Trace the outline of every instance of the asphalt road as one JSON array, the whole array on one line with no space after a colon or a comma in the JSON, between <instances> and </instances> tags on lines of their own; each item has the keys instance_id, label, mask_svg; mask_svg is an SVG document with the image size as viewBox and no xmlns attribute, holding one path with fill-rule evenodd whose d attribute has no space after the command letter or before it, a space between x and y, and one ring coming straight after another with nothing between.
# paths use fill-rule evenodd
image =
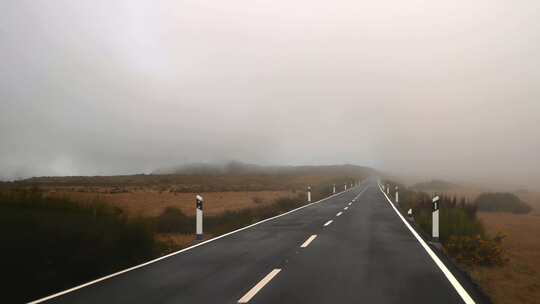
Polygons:
<instances>
[{"instance_id":1,"label":"asphalt road","mask_svg":"<svg viewBox=\"0 0 540 304\"><path fill-rule=\"evenodd\" d=\"M51 299L45 303L235 303L242 301L252 303L462 303L462 299L449 280L399 217L378 187L375 179L370 179L359 186L318 203L216 240L154 263ZM474 298L475 293L470 284L456 275L462 286Z\"/></svg>"}]
</instances>

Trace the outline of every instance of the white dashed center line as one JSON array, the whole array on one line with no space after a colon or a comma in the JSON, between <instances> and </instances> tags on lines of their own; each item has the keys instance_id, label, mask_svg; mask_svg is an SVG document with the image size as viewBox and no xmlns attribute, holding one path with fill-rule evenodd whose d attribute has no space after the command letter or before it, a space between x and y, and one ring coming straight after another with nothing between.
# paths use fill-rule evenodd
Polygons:
<instances>
[{"instance_id":1,"label":"white dashed center line","mask_svg":"<svg viewBox=\"0 0 540 304\"><path fill-rule=\"evenodd\" d=\"M282 269L274 269L259 282L250 290L239 300L238 299L238 303L248 303L258 292L276 276L281 270Z\"/></svg>"},{"instance_id":2,"label":"white dashed center line","mask_svg":"<svg viewBox=\"0 0 540 304\"><path fill-rule=\"evenodd\" d=\"M338 216L342 215L342 212L339 212L335 215Z\"/></svg>"},{"instance_id":3,"label":"white dashed center line","mask_svg":"<svg viewBox=\"0 0 540 304\"><path fill-rule=\"evenodd\" d=\"M318 235L313 235L309 237L301 246L302 248L306 248L317 236Z\"/></svg>"},{"instance_id":4,"label":"white dashed center line","mask_svg":"<svg viewBox=\"0 0 540 304\"><path fill-rule=\"evenodd\" d=\"M348 206L352 205L352 203L351 201L348 205L350 205Z\"/></svg>"},{"instance_id":5,"label":"white dashed center line","mask_svg":"<svg viewBox=\"0 0 540 304\"><path fill-rule=\"evenodd\" d=\"M344 207L344 210L347 210L348 208L349 207Z\"/></svg>"},{"instance_id":6,"label":"white dashed center line","mask_svg":"<svg viewBox=\"0 0 540 304\"><path fill-rule=\"evenodd\" d=\"M324 224L325 227L329 225L334 221L332 220L330 220Z\"/></svg>"}]
</instances>

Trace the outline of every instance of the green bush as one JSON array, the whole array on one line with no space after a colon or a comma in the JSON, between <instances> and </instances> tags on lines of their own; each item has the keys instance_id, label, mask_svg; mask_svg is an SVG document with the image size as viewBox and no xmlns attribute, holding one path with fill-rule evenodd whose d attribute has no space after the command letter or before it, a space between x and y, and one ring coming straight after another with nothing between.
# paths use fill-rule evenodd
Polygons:
<instances>
[{"instance_id":1,"label":"green bush","mask_svg":"<svg viewBox=\"0 0 540 304\"><path fill-rule=\"evenodd\" d=\"M172 207L168 207L155 219L155 225L158 232L165 233L175 233L173 232L182 233L187 233L192 232L195 226L195 221L194 217L189 217L186 215L179 209Z\"/></svg>"},{"instance_id":2,"label":"green bush","mask_svg":"<svg viewBox=\"0 0 540 304\"><path fill-rule=\"evenodd\" d=\"M451 236L467 236L484 235L484 229L482 224L475 216L471 216L467 211L461 208L445 208L441 203L441 207L439 215L439 239L444 245ZM431 235L432 231L432 214L430 209L429 213L424 211L419 212L415 214L415 219L420 228Z\"/></svg>"},{"instance_id":3,"label":"green bush","mask_svg":"<svg viewBox=\"0 0 540 304\"><path fill-rule=\"evenodd\" d=\"M479 209L479 210L489 212L509 212L519 214L528 213L533 209L528 204L520 200L516 195L509 193L482 193L475 201Z\"/></svg>"},{"instance_id":4,"label":"green bush","mask_svg":"<svg viewBox=\"0 0 540 304\"><path fill-rule=\"evenodd\" d=\"M71 202L67 199L47 198L37 189L0 192L0 216L1 262L2 275L8 279L3 282L3 298L6 303L14 303L26 301L59 291L146 260L157 255L157 247L148 223L142 220L129 220L117 209L98 203L82 205Z\"/></svg>"}]
</instances>

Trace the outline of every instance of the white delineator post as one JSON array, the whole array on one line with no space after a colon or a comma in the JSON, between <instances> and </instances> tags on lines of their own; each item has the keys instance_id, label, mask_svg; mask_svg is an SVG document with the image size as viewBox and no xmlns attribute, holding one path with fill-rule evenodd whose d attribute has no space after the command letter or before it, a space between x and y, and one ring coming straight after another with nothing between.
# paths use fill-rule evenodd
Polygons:
<instances>
[{"instance_id":1,"label":"white delineator post","mask_svg":"<svg viewBox=\"0 0 540 304\"><path fill-rule=\"evenodd\" d=\"M333 194L337 193L336 192L336 186L337 185L333 184Z\"/></svg>"},{"instance_id":2,"label":"white delineator post","mask_svg":"<svg viewBox=\"0 0 540 304\"><path fill-rule=\"evenodd\" d=\"M347 184L345 182L344 186L344 190L347 190Z\"/></svg>"},{"instance_id":3,"label":"white delineator post","mask_svg":"<svg viewBox=\"0 0 540 304\"><path fill-rule=\"evenodd\" d=\"M203 203L204 199L201 195L197 195L196 198L196 239L200 240L203 239Z\"/></svg>"},{"instance_id":4,"label":"white delineator post","mask_svg":"<svg viewBox=\"0 0 540 304\"><path fill-rule=\"evenodd\" d=\"M387 195L389 195L389 184L386 185L386 191L387 189L386 193L387 191Z\"/></svg>"},{"instance_id":5,"label":"white delineator post","mask_svg":"<svg viewBox=\"0 0 540 304\"><path fill-rule=\"evenodd\" d=\"M400 206L399 205L399 187L397 186L395 186L395 199L396 205Z\"/></svg>"},{"instance_id":6,"label":"white delineator post","mask_svg":"<svg viewBox=\"0 0 540 304\"><path fill-rule=\"evenodd\" d=\"M438 241L439 237L439 200L440 200L439 196L435 196L432 201L433 202L432 217L432 237L434 241Z\"/></svg>"},{"instance_id":7,"label":"white delineator post","mask_svg":"<svg viewBox=\"0 0 540 304\"><path fill-rule=\"evenodd\" d=\"M310 202L311 202L311 186L308 186L307 189L307 201Z\"/></svg>"}]
</instances>

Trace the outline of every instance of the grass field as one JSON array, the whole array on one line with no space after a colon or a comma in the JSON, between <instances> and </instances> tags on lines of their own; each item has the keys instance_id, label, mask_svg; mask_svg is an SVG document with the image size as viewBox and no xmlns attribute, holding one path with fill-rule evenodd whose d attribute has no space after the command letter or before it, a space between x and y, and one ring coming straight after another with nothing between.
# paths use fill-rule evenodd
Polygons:
<instances>
[{"instance_id":1,"label":"grass field","mask_svg":"<svg viewBox=\"0 0 540 304\"><path fill-rule=\"evenodd\" d=\"M507 236L503 243L509 261L506 266L494 268L479 268L472 272L473 278L488 292L495 304L504 303L540 303L540 193L534 192L516 193L519 197L533 207L533 211L526 215L520 215L505 213L479 213L480 217L484 224L488 233L493 235L500 231Z\"/></svg>"},{"instance_id":2,"label":"grass field","mask_svg":"<svg viewBox=\"0 0 540 304\"><path fill-rule=\"evenodd\" d=\"M296 194L292 191L233 191L200 193L166 192L158 191L150 189L142 189L140 190L135 190L125 193L107 193L102 191L90 192L84 192L64 190L56 190L47 194L57 197L67 197L75 201L84 203L97 200L120 208L125 211L131 216L139 216L146 217L157 216L167 207L175 207L181 210L187 215L191 216L195 214L195 195L200 194L205 198L204 209L205 215L216 215L228 211L234 211L247 208L272 204L277 198L284 197L291 197Z\"/></svg>"},{"instance_id":3,"label":"grass field","mask_svg":"<svg viewBox=\"0 0 540 304\"><path fill-rule=\"evenodd\" d=\"M500 304L505 303L540 303L540 214L520 215L505 213L479 213L480 218L483 222L488 234L495 235L498 231L506 235L503 245L509 261L506 265L499 267L479 267L471 271L472 276L492 299L494 303Z\"/></svg>"}]
</instances>

